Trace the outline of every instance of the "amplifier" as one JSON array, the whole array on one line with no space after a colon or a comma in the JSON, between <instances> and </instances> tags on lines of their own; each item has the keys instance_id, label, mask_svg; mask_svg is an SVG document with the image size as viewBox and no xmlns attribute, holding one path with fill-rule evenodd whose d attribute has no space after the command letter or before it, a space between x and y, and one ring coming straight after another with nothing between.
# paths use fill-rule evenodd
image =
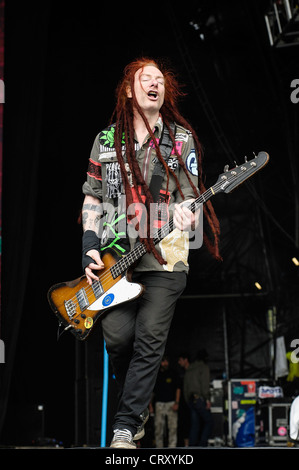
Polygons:
<instances>
[{"instance_id":1,"label":"amplifier","mask_svg":"<svg viewBox=\"0 0 299 470\"><path fill-rule=\"evenodd\" d=\"M289 434L289 423L290 403L270 403L268 406L268 425L269 441L269 445L283 445L287 443Z\"/></svg>"}]
</instances>

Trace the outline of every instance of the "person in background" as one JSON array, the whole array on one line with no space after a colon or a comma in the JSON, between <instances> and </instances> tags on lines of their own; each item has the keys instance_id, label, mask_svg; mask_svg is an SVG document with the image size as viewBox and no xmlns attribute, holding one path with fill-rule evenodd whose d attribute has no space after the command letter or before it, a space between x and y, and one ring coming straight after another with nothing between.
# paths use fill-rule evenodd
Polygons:
<instances>
[{"instance_id":1,"label":"person in background","mask_svg":"<svg viewBox=\"0 0 299 470\"><path fill-rule=\"evenodd\" d=\"M167 434L168 446L169 447L173 448L177 446L177 437L178 413L181 391L179 383L179 378L176 372L170 367L169 358L165 355L162 359L160 369L158 373L156 384L154 390L153 396L155 415L155 439L156 447L160 448L164 447L164 438Z\"/></svg>"},{"instance_id":2,"label":"person in background","mask_svg":"<svg viewBox=\"0 0 299 470\"><path fill-rule=\"evenodd\" d=\"M213 418L210 409L210 369L206 362L207 356L207 352L204 350L200 350L195 361L190 363L188 357L179 357L178 362L185 370L183 390L184 396L190 410L190 422L189 445L190 447L195 446L206 447L213 427Z\"/></svg>"},{"instance_id":3,"label":"person in background","mask_svg":"<svg viewBox=\"0 0 299 470\"><path fill-rule=\"evenodd\" d=\"M190 412L189 407L185 399L183 391L184 377L186 369L187 364L190 364L190 358L189 354L185 352L181 352L178 357L178 361L179 369L178 373L180 378L180 385L182 392L180 398L179 410L178 417L178 434L179 446L182 445L185 447L189 447L190 422Z\"/></svg>"}]
</instances>

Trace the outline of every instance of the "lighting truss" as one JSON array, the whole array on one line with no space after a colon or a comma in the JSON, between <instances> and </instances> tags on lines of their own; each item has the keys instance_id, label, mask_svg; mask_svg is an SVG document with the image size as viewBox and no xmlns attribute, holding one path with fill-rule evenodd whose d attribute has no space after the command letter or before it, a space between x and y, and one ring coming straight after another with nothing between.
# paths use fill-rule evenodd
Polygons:
<instances>
[{"instance_id":1,"label":"lighting truss","mask_svg":"<svg viewBox=\"0 0 299 470\"><path fill-rule=\"evenodd\" d=\"M274 0L264 17L265 19L270 45L276 48L284 47L299 46L299 0Z\"/></svg>"}]
</instances>

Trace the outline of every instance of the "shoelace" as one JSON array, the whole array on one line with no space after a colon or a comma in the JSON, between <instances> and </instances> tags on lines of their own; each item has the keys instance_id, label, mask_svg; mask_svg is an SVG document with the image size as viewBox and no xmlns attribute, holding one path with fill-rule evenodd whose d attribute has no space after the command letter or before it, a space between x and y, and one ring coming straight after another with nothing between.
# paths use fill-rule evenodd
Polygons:
<instances>
[{"instance_id":1,"label":"shoelace","mask_svg":"<svg viewBox=\"0 0 299 470\"><path fill-rule=\"evenodd\" d=\"M117 440L120 439L124 440L128 442L132 442L132 434L129 430L125 429L117 429L114 434L113 440Z\"/></svg>"}]
</instances>

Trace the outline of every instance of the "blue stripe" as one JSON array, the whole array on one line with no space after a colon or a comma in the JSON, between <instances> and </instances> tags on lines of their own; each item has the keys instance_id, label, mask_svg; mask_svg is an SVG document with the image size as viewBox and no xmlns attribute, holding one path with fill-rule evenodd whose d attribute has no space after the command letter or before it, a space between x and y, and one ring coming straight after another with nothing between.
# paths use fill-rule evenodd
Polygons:
<instances>
[{"instance_id":1,"label":"blue stripe","mask_svg":"<svg viewBox=\"0 0 299 470\"><path fill-rule=\"evenodd\" d=\"M106 435L107 419L107 415L108 393L109 371L109 367L108 354L106 350L106 345L104 340L104 345L103 368L103 379L102 402L102 407L101 430L101 447L106 447Z\"/></svg>"}]
</instances>

